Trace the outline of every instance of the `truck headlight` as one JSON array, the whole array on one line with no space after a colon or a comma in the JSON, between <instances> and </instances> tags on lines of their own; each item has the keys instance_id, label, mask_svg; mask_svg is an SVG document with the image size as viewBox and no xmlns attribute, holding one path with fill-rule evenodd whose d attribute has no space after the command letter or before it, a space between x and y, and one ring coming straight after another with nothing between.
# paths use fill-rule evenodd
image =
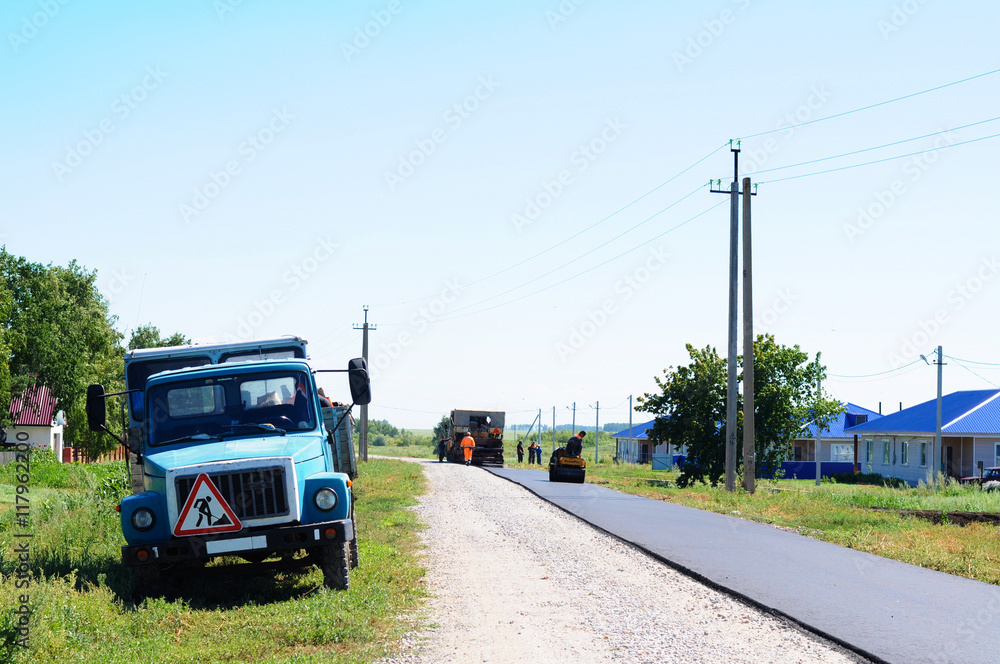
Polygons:
<instances>
[{"instance_id":1,"label":"truck headlight","mask_svg":"<svg viewBox=\"0 0 1000 664\"><path fill-rule=\"evenodd\" d=\"M326 512L335 508L338 502L337 495L334 490L328 487L323 487L314 494L314 505L320 510Z\"/></svg>"},{"instance_id":2,"label":"truck headlight","mask_svg":"<svg viewBox=\"0 0 1000 664\"><path fill-rule=\"evenodd\" d=\"M138 508L131 514L131 523L134 528L139 531L147 531L152 528L155 523L155 517L152 511L147 508Z\"/></svg>"}]
</instances>

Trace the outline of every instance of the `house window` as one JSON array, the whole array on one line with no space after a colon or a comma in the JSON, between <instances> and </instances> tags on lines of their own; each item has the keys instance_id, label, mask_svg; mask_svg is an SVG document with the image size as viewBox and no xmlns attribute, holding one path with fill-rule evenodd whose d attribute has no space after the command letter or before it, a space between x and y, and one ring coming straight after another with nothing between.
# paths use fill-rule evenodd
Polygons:
<instances>
[{"instance_id":1,"label":"house window","mask_svg":"<svg viewBox=\"0 0 1000 664\"><path fill-rule=\"evenodd\" d=\"M882 440L883 459L882 460L883 465L891 465L891 448L889 440Z\"/></svg>"},{"instance_id":2,"label":"house window","mask_svg":"<svg viewBox=\"0 0 1000 664\"><path fill-rule=\"evenodd\" d=\"M831 445L831 461L836 462L853 462L854 458L854 445L849 443L850 444L835 444Z\"/></svg>"},{"instance_id":3,"label":"house window","mask_svg":"<svg viewBox=\"0 0 1000 664\"><path fill-rule=\"evenodd\" d=\"M855 425L863 424L868 422L868 414L858 414L856 416Z\"/></svg>"},{"instance_id":4,"label":"house window","mask_svg":"<svg viewBox=\"0 0 1000 664\"><path fill-rule=\"evenodd\" d=\"M906 441L901 441L901 465L908 465L908 451L909 443Z\"/></svg>"},{"instance_id":5,"label":"house window","mask_svg":"<svg viewBox=\"0 0 1000 664\"><path fill-rule=\"evenodd\" d=\"M920 466L925 467L927 466L927 450L928 444L925 442L920 442Z\"/></svg>"},{"instance_id":6,"label":"house window","mask_svg":"<svg viewBox=\"0 0 1000 664\"><path fill-rule=\"evenodd\" d=\"M995 461L994 466L1000 466L1000 443L995 444Z\"/></svg>"},{"instance_id":7,"label":"house window","mask_svg":"<svg viewBox=\"0 0 1000 664\"><path fill-rule=\"evenodd\" d=\"M874 440L870 439L865 440L866 458L866 462L870 464L873 463L874 457Z\"/></svg>"}]
</instances>

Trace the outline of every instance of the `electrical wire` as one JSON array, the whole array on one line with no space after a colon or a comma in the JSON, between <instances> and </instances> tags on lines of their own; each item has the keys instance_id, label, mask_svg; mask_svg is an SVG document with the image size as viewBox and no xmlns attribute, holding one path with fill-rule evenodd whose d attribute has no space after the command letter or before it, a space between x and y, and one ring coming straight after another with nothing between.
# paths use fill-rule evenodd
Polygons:
<instances>
[{"instance_id":1,"label":"electrical wire","mask_svg":"<svg viewBox=\"0 0 1000 664\"><path fill-rule=\"evenodd\" d=\"M914 152L852 165L792 176L766 181L758 184L769 184L807 177L851 169L918 155L933 152L995 138L1000 137L1000 134L995 134L961 142Z\"/></svg>"},{"instance_id":2,"label":"electrical wire","mask_svg":"<svg viewBox=\"0 0 1000 664\"><path fill-rule=\"evenodd\" d=\"M871 374L857 375L845 375L828 373L827 376L847 379L862 378L866 378L880 376L900 371L909 367L922 361L920 358L905 365L881 372Z\"/></svg>"},{"instance_id":3,"label":"electrical wire","mask_svg":"<svg viewBox=\"0 0 1000 664\"><path fill-rule=\"evenodd\" d=\"M561 246L587 232L622 212L678 178L706 160L728 144L728 142L715 148L707 154L665 181L608 215L587 227L551 246L531 256L498 271L465 284L463 288L468 288L498 276L527 263ZM380 304L375 306L399 306L429 300L439 296L435 294L430 296L389 304Z\"/></svg>"},{"instance_id":4,"label":"electrical wire","mask_svg":"<svg viewBox=\"0 0 1000 664\"><path fill-rule=\"evenodd\" d=\"M686 195L650 216L610 239L541 275L537 276L507 290L471 304L453 310L453 315L504 296L527 286L567 267L572 264L601 249L613 242L628 234L702 190L705 185L701 184ZM402 322L389 323L386 325L398 325L406 323Z\"/></svg>"},{"instance_id":5,"label":"electrical wire","mask_svg":"<svg viewBox=\"0 0 1000 664\"><path fill-rule=\"evenodd\" d=\"M431 322L438 322L452 320L493 310L513 303L535 295L565 283L614 261L645 246L651 242L664 236L680 228L697 219L723 204L729 201L724 199L677 225L652 238L605 261L550 285L510 300L479 310L463 314L439 318Z\"/></svg>"},{"instance_id":6,"label":"electrical wire","mask_svg":"<svg viewBox=\"0 0 1000 664\"><path fill-rule=\"evenodd\" d=\"M986 72L917 92L858 108L800 123L787 127L781 127L741 137L741 140L746 140L793 128L796 128L829 120L893 103L918 96L991 75L1000 73L1000 68Z\"/></svg>"},{"instance_id":7,"label":"electrical wire","mask_svg":"<svg viewBox=\"0 0 1000 664\"><path fill-rule=\"evenodd\" d=\"M1000 367L1000 363L992 363L977 361L968 360L954 357L949 355L945 355L945 357L959 362L970 364L982 365L987 366L993 366Z\"/></svg>"},{"instance_id":8,"label":"electrical wire","mask_svg":"<svg viewBox=\"0 0 1000 664\"><path fill-rule=\"evenodd\" d=\"M980 375L954 358L949 358L956 362L956 364L978 378L986 382L995 387L1000 388L1000 386L993 382Z\"/></svg>"},{"instance_id":9,"label":"electrical wire","mask_svg":"<svg viewBox=\"0 0 1000 664\"><path fill-rule=\"evenodd\" d=\"M776 167L757 171L755 174L765 173L792 168L835 159L880 149L927 138L954 131L957 131L982 124L1000 120L1000 116L949 129L934 132L920 136L853 151L789 165Z\"/></svg>"}]
</instances>

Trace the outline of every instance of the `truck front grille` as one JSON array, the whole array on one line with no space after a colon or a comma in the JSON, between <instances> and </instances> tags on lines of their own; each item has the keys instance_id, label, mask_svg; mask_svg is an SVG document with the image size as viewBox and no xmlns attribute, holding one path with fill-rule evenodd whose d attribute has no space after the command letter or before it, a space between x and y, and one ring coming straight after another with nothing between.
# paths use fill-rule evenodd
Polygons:
<instances>
[{"instance_id":1,"label":"truck front grille","mask_svg":"<svg viewBox=\"0 0 1000 664\"><path fill-rule=\"evenodd\" d=\"M246 470L240 472L209 474L211 480L240 520L287 515L289 511L286 493L284 470L281 466ZM198 476L177 477L175 482L178 510L185 504Z\"/></svg>"}]
</instances>

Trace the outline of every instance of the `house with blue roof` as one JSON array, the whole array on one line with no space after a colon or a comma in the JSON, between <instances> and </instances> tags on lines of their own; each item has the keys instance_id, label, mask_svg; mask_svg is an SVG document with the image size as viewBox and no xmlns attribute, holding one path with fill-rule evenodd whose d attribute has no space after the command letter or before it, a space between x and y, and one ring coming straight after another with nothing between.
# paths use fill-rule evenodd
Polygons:
<instances>
[{"instance_id":1,"label":"house with blue roof","mask_svg":"<svg viewBox=\"0 0 1000 664\"><path fill-rule=\"evenodd\" d=\"M859 457L862 472L872 472L903 479L914 485L929 478L932 465L932 451L936 429L936 398L878 419L846 428L844 433L851 435L858 434L860 442ZM939 468L952 477L977 475L980 461L984 467L1000 466L1000 389L955 392L942 397L942 449L937 451Z\"/></svg>"},{"instance_id":2,"label":"house with blue roof","mask_svg":"<svg viewBox=\"0 0 1000 664\"><path fill-rule=\"evenodd\" d=\"M803 434L792 443L792 458L782 463L785 478L814 479L816 470L816 456L818 452L821 463L821 476L828 476L833 473L852 472L855 455L853 435L845 432L847 428L882 417L879 413L852 403L844 403L845 410L821 432L819 445L817 450L816 425L811 423L804 427ZM664 443L655 446L647 434L653 427L655 420L650 420L614 434L610 437L616 440L616 453L620 462L644 464L652 462L654 469L666 469L683 460L686 454L685 448Z\"/></svg>"},{"instance_id":3,"label":"house with blue roof","mask_svg":"<svg viewBox=\"0 0 1000 664\"><path fill-rule=\"evenodd\" d=\"M616 433L611 436L616 442L616 455L620 462L641 464L652 463L654 469L664 469L672 467L684 453L684 449L664 443L655 446L649 438L648 431L652 429L655 419Z\"/></svg>"},{"instance_id":4,"label":"house with blue roof","mask_svg":"<svg viewBox=\"0 0 1000 664\"><path fill-rule=\"evenodd\" d=\"M816 436L817 426L814 422L805 426L801 435L792 442L792 454L790 459L782 463L785 479L816 479L816 461L819 457L821 478L837 473L849 473L854 471L855 451L854 435L846 430L852 427L877 420L883 416L877 412L852 403L841 403L845 410ZM861 450L858 450L858 462L862 461Z\"/></svg>"}]
</instances>

